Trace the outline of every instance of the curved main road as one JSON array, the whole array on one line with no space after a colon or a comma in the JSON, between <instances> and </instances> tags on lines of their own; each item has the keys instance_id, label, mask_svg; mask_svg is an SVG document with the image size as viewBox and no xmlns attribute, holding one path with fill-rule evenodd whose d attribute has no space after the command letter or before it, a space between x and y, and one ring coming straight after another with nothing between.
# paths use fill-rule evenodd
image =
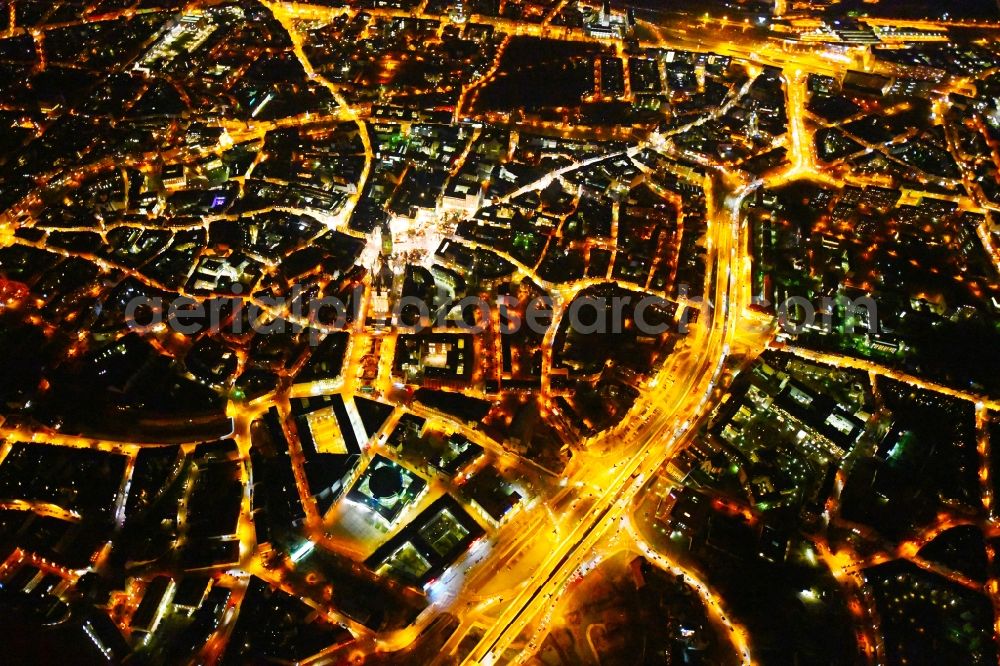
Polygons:
<instances>
[{"instance_id":1,"label":"curved main road","mask_svg":"<svg viewBox=\"0 0 1000 666\"><path fill-rule=\"evenodd\" d=\"M714 306L705 325L698 327L691 343L692 354L685 356L679 364L672 364L661 373L660 383L672 382L651 405L653 413L640 420L640 425L627 434L638 442L637 453L625 464L569 535L553 546L550 554L516 595L467 657L464 663L488 666L497 663L538 614L551 603L565 584L589 557L594 546L608 530L618 526L629 510L633 499L647 478L674 453L693 428L697 416L703 412L729 352L746 291L738 284L739 271L732 269L741 265L745 244L741 243L741 208L746 197L759 183L742 184L729 195L714 216L710 230L709 255L711 259ZM741 648L745 660L749 661L749 652Z\"/></svg>"}]
</instances>

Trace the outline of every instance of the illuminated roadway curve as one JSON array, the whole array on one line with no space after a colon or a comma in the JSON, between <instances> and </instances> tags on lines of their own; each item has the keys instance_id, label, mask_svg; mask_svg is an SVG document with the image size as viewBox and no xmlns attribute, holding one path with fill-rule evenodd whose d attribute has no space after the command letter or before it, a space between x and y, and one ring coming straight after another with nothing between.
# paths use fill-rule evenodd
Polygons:
<instances>
[{"instance_id":1,"label":"illuminated roadway curve","mask_svg":"<svg viewBox=\"0 0 1000 666\"><path fill-rule=\"evenodd\" d=\"M740 272L730 268L741 264L740 213L744 199L756 187L757 183L743 186L726 200L719 215L715 216L710 238L710 256L713 260L714 304L708 326L699 326L691 347L696 352L671 379L673 384L653 403L655 414L628 436L636 439L641 446L569 535L554 546L551 553L469 654L464 663L493 666L544 607L556 597L566 582L588 557L592 548L610 527L617 524L627 513L633 499L647 478L674 453L689 432L708 401L715 380L721 371L735 333L737 317L732 316L732 310L741 311L744 303L730 303L730 295L744 293L736 282ZM661 373L661 380L673 372L672 366ZM743 660L749 662L749 653L742 646Z\"/></svg>"}]
</instances>

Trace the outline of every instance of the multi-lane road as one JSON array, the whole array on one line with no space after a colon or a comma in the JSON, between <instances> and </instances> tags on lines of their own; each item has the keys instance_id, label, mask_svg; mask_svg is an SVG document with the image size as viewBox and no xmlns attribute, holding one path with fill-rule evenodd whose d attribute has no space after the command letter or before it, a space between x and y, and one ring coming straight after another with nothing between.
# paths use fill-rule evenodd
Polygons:
<instances>
[{"instance_id":1,"label":"multi-lane road","mask_svg":"<svg viewBox=\"0 0 1000 666\"><path fill-rule=\"evenodd\" d=\"M466 658L465 664L497 664L539 614L553 603L566 583L591 555L594 546L610 530L617 529L643 484L683 443L707 404L715 381L720 375L736 334L739 315L746 303L737 302L748 293L737 282L740 271L731 268L741 264L746 245L741 243L741 211L744 200L757 184L742 184L727 195L713 216L710 231L710 248L714 303L703 325L698 327L687 351L666 367L656 382L663 388L652 392L647 409L642 411L637 425L613 436L625 436L634 442L631 459L612 468L612 477L601 483L599 496L566 535L549 544L548 555L521 586ZM596 471L584 469L582 475Z\"/></svg>"}]
</instances>

